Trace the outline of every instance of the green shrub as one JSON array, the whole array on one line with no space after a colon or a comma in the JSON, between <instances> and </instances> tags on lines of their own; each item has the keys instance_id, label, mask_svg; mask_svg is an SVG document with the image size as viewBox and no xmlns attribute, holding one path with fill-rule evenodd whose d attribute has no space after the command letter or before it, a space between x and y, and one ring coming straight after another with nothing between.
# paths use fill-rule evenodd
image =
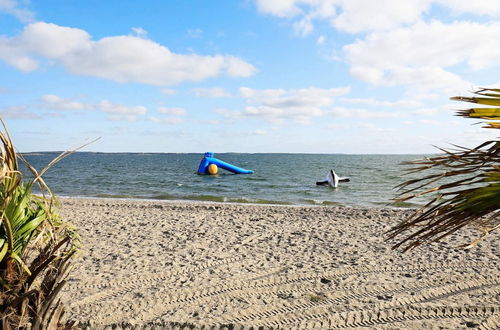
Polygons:
<instances>
[{"instance_id":1,"label":"green shrub","mask_svg":"<svg viewBox=\"0 0 500 330\"><path fill-rule=\"evenodd\" d=\"M74 322L68 321L63 325L62 318L65 309L57 296L64 284L79 241L75 231L53 211L58 202L40 176L55 162L69 153L64 153L43 170L39 172L27 163L22 156L16 152L10 136L2 120L4 131L0 131L0 149L1 153L0 166L0 319L2 329L17 328L45 329L63 326L71 326ZM18 160L22 160L32 175L32 179L24 181L18 165ZM32 189L36 184L42 194L34 195Z\"/></svg>"}]
</instances>

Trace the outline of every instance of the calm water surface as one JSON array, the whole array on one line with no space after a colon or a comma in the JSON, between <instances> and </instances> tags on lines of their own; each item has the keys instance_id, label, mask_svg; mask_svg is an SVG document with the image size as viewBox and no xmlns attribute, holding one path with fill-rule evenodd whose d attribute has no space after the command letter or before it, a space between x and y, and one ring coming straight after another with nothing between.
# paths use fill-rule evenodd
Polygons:
<instances>
[{"instance_id":1,"label":"calm water surface","mask_svg":"<svg viewBox=\"0 0 500 330\"><path fill-rule=\"evenodd\" d=\"M195 174L203 154L166 154L110 153L93 153L81 152L71 155L52 167L43 177L56 195L66 196L128 198L174 200L190 200L257 203L311 205L389 206L396 193L394 186L411 177L403 175L404 166L398 165L403 161L421 158L421 155L346 155L306 154L244 154L228 153L214 154L217 158L234 165L256 171L252 174L238 175L220 169L217 177ZM340 176L348 176L352 180L347 183L342 183L336 188L316 186L315 182L324 179L331 168ZM25 155L26 159L37 169L41 169L59 153L34 153ZM415 204L399 204L400 207L415 206Z\"/></svg>"}]
</instances>

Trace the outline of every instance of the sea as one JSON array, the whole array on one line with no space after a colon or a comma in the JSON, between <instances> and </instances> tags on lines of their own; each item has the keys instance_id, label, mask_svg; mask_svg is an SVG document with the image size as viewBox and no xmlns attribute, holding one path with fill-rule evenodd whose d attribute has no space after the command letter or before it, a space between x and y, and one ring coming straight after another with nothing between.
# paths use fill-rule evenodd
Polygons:
<instances>
[{"instance_id":1,"label":"sea","mask_svg":"<svg viewBox=\"0 0 500 330\"><path fill-rule=\"evenodd\" d=\"M215 154L216 158L242 168L253 170L254 174L236 174L220 169L217 175L198 175L197 170L204 153L108 153L76 152L56 163L42 177L57 197L74 197L198 201L268 204L334 206L339 205L361 207L379 207L400 208L415 207L423 202L419 201L393 203L398 193L396 186L409 179L416 177L405 173L409 166L400 165L402 162L421 158L426 155L364 155L330 154L242 153L223 153ZM26 160L39 171L60 153L53 152L23 153ZM316 185L317 181L325 180L330 169L334 169L340 177L349 177L351 182L341 182L337 188Z\"/></svg>"}]
</instances>

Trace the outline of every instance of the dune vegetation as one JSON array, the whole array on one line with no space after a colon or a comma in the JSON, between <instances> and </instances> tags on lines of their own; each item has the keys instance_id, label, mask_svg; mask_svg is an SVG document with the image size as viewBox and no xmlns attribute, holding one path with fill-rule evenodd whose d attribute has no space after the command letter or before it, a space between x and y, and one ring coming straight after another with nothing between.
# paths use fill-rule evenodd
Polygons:
<instances>
[{"instance_id":1,"label":"dune vegetation","mask_svg":"<svg viewBox=\"0 0 500 330\"><path fill-rule=\"evenodd\" d=\"M17 153L11 138L3 121L3 129L0 133L1 144L0 175L0 300L0 329L47 329L73 325L71 321L63 322L64 306L57 297L65 282L79 246L79 240L77 235L67 222L61 219L55 209L58 202L42 178L42 174L54 163L70 153L63 153L40 172L28 164L21 154ZM25 178L20 170L20 161L28 170Z\"/></svg>"}]
</instances>

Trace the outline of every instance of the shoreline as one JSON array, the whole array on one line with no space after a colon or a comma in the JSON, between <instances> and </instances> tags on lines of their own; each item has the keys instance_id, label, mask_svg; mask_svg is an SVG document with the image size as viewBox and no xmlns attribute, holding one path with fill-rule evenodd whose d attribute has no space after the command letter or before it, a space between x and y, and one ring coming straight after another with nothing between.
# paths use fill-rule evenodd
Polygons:
<instances>
[{"instance_id":1,"label":"shoreline","mask_svg":"<svg viewBox=\"0 0 500 330\"><path fill-rule=\"evenodd\" d=\"M391 249L392 242L386 243L382 233L412 212L406 209L301 206L185 201L61 198L61 216L71 221L79 230L84 246L79 260L61 296L69 315L90 328L117 325L159 326L170 327L186 323L198 328L227 324L244 328L256 327L307 328L325 329L342 325L346 328L366 327L417 329L425 328L466 329L468 324L486 325L498 319L500 311L498 289L500 285L499 252L494 233L471 250L457 250L452 247L472 240L477 233L472 229L457 233L440 243L402 254Z\"/></svg>"},{"instance_id":2,"label":"shoreline","mask_svg":"<svg viewBox=\"0 0 500 330\"><path fill-rule=\"evenodd\" d=\"M233 201L218 201L189 199L163 199L132 197L107 197L85 196L77 196L59 195L55 197L60 201L65 200L90 200L129 201L133 203L136 202L150 202L169 203L206 204L215 203L213 204L231 205L268 206L273 207L277 206L290 207L318 207L333 208L337 207L341 208L364 209L387 209L407 211L410 210L414 210L420 207L422 205L410 203L412 205L407 207L391 206L390 204L377 206L373 205L349 204L344 204L332 202L331 204L294 204L290 202L264 203L245 202Z\"/></svg>"}]
</instances>

